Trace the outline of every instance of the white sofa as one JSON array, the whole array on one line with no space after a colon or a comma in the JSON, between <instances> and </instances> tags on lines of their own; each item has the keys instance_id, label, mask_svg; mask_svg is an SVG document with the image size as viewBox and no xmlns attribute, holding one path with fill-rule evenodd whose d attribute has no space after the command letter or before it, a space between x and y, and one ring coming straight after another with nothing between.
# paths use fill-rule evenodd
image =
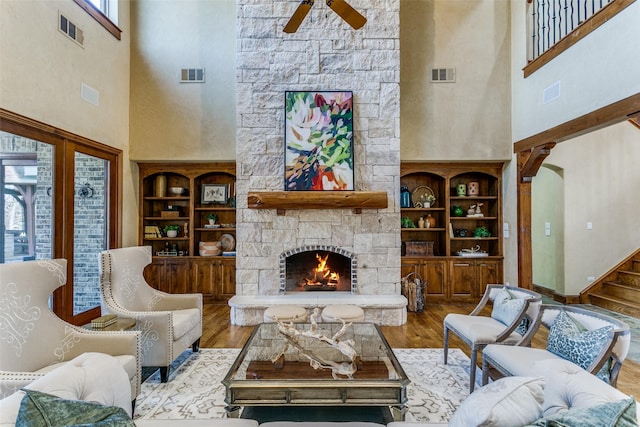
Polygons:
<instances>
[{"instance_id":1,"label":"white sofa","mask_svg":"<svg viewBox=\"0 0 640 427\"><path fill-rule=\"evenodd\" d=\"M593 413L585 414L587 410L593 412L597 409L614 402L629 401L631 398L580 367L568 361L562 360L545 360L534 364L531 370L533 377L512 376L503 378L478 389L467 398L458 409L448 424L444 423L412 422L392 422L386 427L433 427L447 425L452 427L481 425L488 426L506 426L513 427L530 425L535 422L541 422L548 417L567 417L571 415L578 417L588 417L593 424L587 425L637 425L629 424L598 423ZM635 405L635 424L640 420L640 405L632 400L630 407ZM627 413L632 411L631 407Z\"/></svg>"}]
</instances>

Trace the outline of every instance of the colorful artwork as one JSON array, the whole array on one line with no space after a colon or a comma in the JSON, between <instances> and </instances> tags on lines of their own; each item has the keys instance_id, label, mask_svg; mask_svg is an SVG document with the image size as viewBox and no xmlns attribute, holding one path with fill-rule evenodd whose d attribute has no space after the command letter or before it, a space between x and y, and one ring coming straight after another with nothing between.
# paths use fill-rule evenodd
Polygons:
<instances>
[{"instance_id":1,"label":"colorful artwork","mask_svg":"<svg viewBox=\"0 0 640 427\"><path fill-rule=\"evenodd\" d=\"M286 91L285 96L285 190L354 190L353 147L353 97L351 91L326 91L320 92L298 91Z\"/></svg>"}]
</instances>

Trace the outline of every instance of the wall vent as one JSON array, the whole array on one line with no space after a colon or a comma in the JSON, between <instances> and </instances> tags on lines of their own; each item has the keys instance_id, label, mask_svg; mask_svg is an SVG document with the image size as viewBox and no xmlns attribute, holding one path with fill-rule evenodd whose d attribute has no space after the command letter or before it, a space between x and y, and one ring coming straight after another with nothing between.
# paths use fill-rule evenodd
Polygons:
<instances>
[{"instance_id":1,"label":"wall vent","mask_svg":"<svg viewBox=\"0 0 640 427\"><path fill-rule=\"evenodd\" d=\"M431 82L455 82L455 68L433 68L431 74Z\"/></svg>"},{"instance_id":2,"label":"wall vent","mask_svg":"<svg viewBox=\"0 0 640 427\"><path fill-rule=\"evenodd\" d=\"M81 87L81 98L86 101L91 103L94 105L98 106L99 104L99 92L93 88L82 82Z\"/></svg>"},{"instance_id":3,"label":"wall vent","mask_svg":"<svg viewBox=\"0 0 640 427\"><path fill-rule=\"evenodd\" d=\"M181 82L190 83L201 83L205 82L205 68L185 68L181 70Z\"/></svg>"},{"instance_id":4,"label":"wall vent","mask_svg":"<svg viewBox=\"0 0 640 427\"><path fill-rule=\"evenodd\" d=\"M58 28L60 32L61 32L81 46L83 46L84 40L84 35L83 31L78 26L63 15L59 13L59 24Z\"/></svg>"},{"instance_id":5,"label":"wall vent","mask_svg":"<svg viewBox=\"0 0 640 427\"><path fill-rule=\"evenodd\" d=\"M550 102L555 99L560 97L560 92L561 86L560 81L557 81L545 89L544 88L543 95L543 104L549 103Z\"/></svg>"}]
</instances>

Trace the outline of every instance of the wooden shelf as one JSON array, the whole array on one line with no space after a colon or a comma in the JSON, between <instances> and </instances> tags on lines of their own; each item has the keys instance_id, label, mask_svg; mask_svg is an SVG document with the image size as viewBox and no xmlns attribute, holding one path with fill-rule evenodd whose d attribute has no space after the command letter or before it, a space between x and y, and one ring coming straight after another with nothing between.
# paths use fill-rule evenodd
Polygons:
<instances>
[{"instance_id":1,"label":"wooden shelf","mask_svg":"<svg viewBox=\"0 0 640 427\"><path fill-rule=\"evenodd\" d=\"M359 210L364 208L377 209L383 209L388 207L388 198L386 192L355 191L273 191L269 192L249 192L247 200L248 208L253 209L276 209L280 210L293 209L346 209L351 208Z\"/></svg>"}]
</instances>

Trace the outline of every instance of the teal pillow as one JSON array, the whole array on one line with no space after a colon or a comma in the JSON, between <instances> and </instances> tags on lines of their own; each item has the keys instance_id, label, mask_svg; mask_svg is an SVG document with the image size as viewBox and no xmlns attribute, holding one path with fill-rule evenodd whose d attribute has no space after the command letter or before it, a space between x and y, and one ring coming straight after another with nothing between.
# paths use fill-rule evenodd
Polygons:
<instances>
[{"instance_id":1,"label":"teal pillow","mask_svg":"<svg viewBox=\"0 0 640 427\"><path fill-rule=\"evenodd\" d=\"M507 326L509 325L515 320L526 303L526 298L518 298L506 289L503 289L499 291L494 299L491 317ZM526 333L528 326L528 319L524 318L515 330L518 334L523 335Z\"/></svg>"},{"instance_id":2,"label":"teal pillow","mask_svg":"<svg viewBox=\"0 0 640 427\"><path fill-rule=\"evenodd\" d=\"M586 369L591 365L602 349L606 345L610 342L613 326L609 325L595 330L588 330L565 312L561 311L556 317L550 329L547 342L547 350Z\"/></svg>"},{"instance_id":3,"label":"teal pillow","mask_svg":"<svg viewBox=\"0 0 640 427\"><path fill-rule=\"evenodd\" d=\"M135 427L135 425L124 409L116 406L107 406L92 402L63 399L59 397L33 390L22 389L26 393L22 400L16 421L16 427L80 427L84 426L107 427Z\"/></svg>"},{"instance_id":4,"label":"teal pillow","mask_svg":"<svg viewBox=\"0 0 640 427\"><path fill-rule=\"evenodd\" d=\"M557 413L545 418L539 419L530 426L548 427L638 427L635 398L630 398L612 402L607 402L593 407L571 409L567 411Z\"/></svg>"}]
</instances>

